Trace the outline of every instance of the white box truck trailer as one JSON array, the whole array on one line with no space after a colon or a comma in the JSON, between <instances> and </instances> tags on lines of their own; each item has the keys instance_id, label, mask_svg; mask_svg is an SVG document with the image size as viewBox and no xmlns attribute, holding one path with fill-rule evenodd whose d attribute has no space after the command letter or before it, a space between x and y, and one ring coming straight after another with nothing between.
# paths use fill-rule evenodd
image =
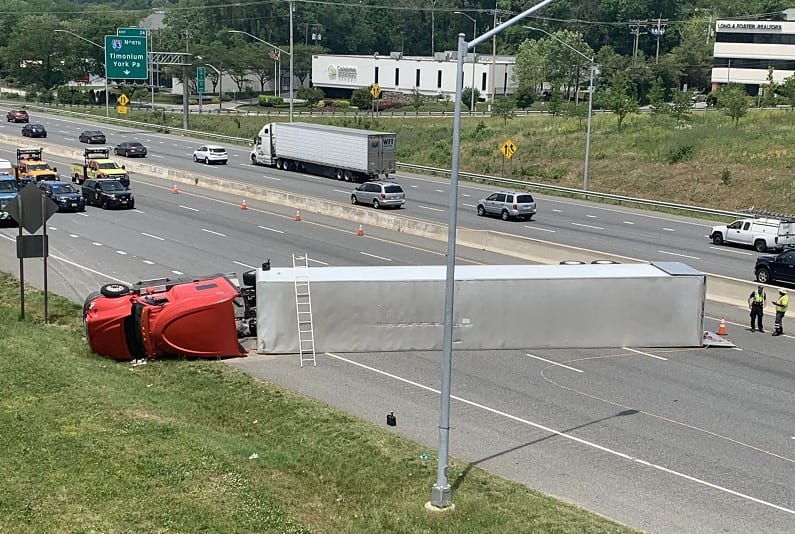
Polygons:
<instances>
[{"instance_id":1,"label":"white box truck trailer","mask_svg":"<svg viewBox=\"0 0 795 534\"><path fill-rule=\"evenodd\" d=\"M269 123L262 127L254 141L251 156L251 164L272 166L284 170L295 170L328 176L347 181L364 181L370 179L388 178L389 174L395 172L396 134L391 133L298 122L286 123Z\"/></svg>"}]
</instances>

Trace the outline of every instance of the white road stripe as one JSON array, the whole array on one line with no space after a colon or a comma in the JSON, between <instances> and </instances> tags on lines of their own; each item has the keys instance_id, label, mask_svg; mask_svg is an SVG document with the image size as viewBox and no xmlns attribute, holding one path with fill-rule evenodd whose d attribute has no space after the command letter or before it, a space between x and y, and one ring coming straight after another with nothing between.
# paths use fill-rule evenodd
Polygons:
<instances>
[{"instance_id":1,"label":"white road stripe","mask_svg":"<svg viewBox=\"0 0 795 534\"><path fill-rule=\"evenodd\" d=\"M539 227L533 227L526 225L524 227L532 230L545 231L543 232L555 233L556 231L554 230L541 228Z\"/></svg>"},{"instance_id":2,"label":"white road stripe","mask_svg":"<svg viewBox=\"0 0 795 534\"><path fill-rule=\"evenodd\" d=\"M624 221L623 224L632 225L633 225L636 223L628 221Z\"/></svg>"},{"instance_id":3,"label":"white road stripe","mask_svg":"<svg viewBox=\"0 0 795 534\"><path fill-rule=\"evenodd\" d=\"M642 355L647 356L661 360L666 361L668 361L668 359L663 357L640 351L626 347L622 347L622 349Z\"/></svg>"},{"instance_id":4,"label":"white road stripe","mask_svg":"<svg viewBox=\"0 0 795 534\"><path fill-rule=\"evenodd\" d=\"M164 238L154 235L143 232L142 231L142 235L155 239L163 241L165 240Z\"/></svg>"},{"instance_id":5,"label":"white road stripe","mask_svg":"<svg viewBox=\"0 0 795 534\"><path fill-rule=\"evenodd\" d=\"M227 237L226 235L221 233L210 230L204 228L200 229L205 232L223 237Z\"/></svg>"},{"instance_id":6,"label":"white road stripe","mask_svg":"<svg viewBox=\"0 0 795 534\"><path fill-rule=\"evenodd\" d=\"M544 358L527 353L526 356L539 360L543 361L550 364L558 366L577 372L581 373L585 371L579 369L562 364L552 361L548 360Z\"/></svg>"},{"instance_id":7,"label":"white road stripe","mask_svg":"<svg viewBox=\"0 0 795 534\"><path fill-rule=\"evenodd\" d=\"M451 399L522 424L533 427L570 441L616 456L625 460L667 473L704 486L754 502L771 508L795 515L795 510L771 503L692 476L657 465L641 459L575 436L570 433L554 429L460 397L450 394ZM435 394L440 395L440 391L395 375L342 357L331 353L324 353L328 356L353 365Z\"/></svg>"},{"instance_id":8,"label":"white road stripe","mask_svg":"<svg viewBox=\"0 0 795 534\"><path fill-rule=\"evenodd\" d=\"M752 253L746 251L734 250L729 248L723 247L719 247L711 246L708 248L715 250L728 252L737 254L750 256Z\"/></svg>"},{"instance_id":9,"label":"white road stripe","mask_svg":"<svg viewBox=\"0 0 795 534\"><path fill-rule=\"evenodd\" d=\"M127 253L125 251L117 250L115 252L120 255L127 255Z\"/></svg>"},{"instance_id":10,"label":"white road stripe","mask_svg":"<svg viewBox=\"0 0 795 534\"><path fill-rule=\"evenodd\" d=\"M419 205L417 207L421 209L424 209L433 211L442 212L446 210L442 209L431 207Z\"/></svg>"},{"instance_id":11,"label":"white road stripe","mask_svg":"<svg viewBox=\"0 0 795 534\"><path fill-rule=\"evenodd\" d=\"M676 230L669 228L662 228L662 230L670 232L674 232Z\"/></svg>"},{"instance_id":12,"label":"white road stripe","mask_svg":"<svg viewBox=\"0 0 795 534\"><path fill-rule=\"evenodd\" d=\"M171 272L177 275L183 275L184 273L180 271L176 270L172 270Z\"/></svg>"},{"instance_id":13,"label":"white road stripe","mask_svg":"<svg viewBox=\"0 0 795 534\"><path fill-rule=\"evenodd\" d=\"M149 260L142 260L143 263L150 265L154 265L154 262Z\"/></svg>"},{"instance_id":14,"label":"white road stripe","mask_svg":"<svg viewBox=\"0 0 795 534\"><path fill-rule=\"evenodd\" d=\"M200 211L198 209L182 205L180 205L177 207L184 209L196 212Z\"/></svg>"},{"instance_id":15,"label":"white road stripe","mask_svg":"<svg viewBox=\"0 0 795 534\"><path fill-rule=\"evenodd\" d=\"M691 259L699 260L702 259L698 257L681 254L659 250L658 253L664 254Z\"/></svg>"},{"instance_id":16,"label":"white road stripe","mask_svg":"<svg viewBox=\"0 0 795 534\"><path fill-rule=\"evenodd\" d=\"M269 231L281 234L284 234L284 231L263 226L259 225L258 228Z\"/></svg>"},{"instance_id":17,"label":"white road stripe","mask_svg":"<svg viewBox=\"0 0 795 534\"><path fill-rule=\"evenodd\" d=\"M255 269L258 268L241 262L235 261L233 259L233 263L251 269Z\"/></svg>"},{"instance_id":18,"label":"white road stripe","mask_svg":"<svg viewBox=\"0 0 795 534\"><path fill-rule=\"evenodd\" d=\"M604 228L600 227L577 223L572 222L571 224L575 226L583 227L600 230L604 230Z\"/></svg>"},{"instance_id":19,"label":"white road stripe","mask_svg":"<svg viewBox=\"0 0 795 534\"><path fill-rule=\"evenodd\" d=\"M364 252L361 252L360 250L360 254L382 260L390 262L394 260L388 258L382 257Z\"/></svg>"},{"instance_id":20,"label":"white road stripe","mask_svg":"<svg viewBox=\"0 0 795 534\"><path fill-rule=\"evenodd\" d=\"M586 217L589 218L597 218L597 216L589 214L586 214Z\"/></svg>"}]
</instances>

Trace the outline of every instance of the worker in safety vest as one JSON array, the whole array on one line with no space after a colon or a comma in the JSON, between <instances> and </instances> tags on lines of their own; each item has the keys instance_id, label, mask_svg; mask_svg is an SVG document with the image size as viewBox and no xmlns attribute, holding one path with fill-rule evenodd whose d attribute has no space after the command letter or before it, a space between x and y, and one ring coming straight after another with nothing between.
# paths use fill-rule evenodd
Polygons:
<instances>
[{"instance_id":1,"label":"worker in safety vest","mask_svg":"<svg viewBox=\"0 0 795 534\"><path fill-rule=\"evenodd\" d=\"M779 299L774 303L776 310L774 329L773 336L777 336L783 334L783 319L788 307L788 296L786 290L780 288L779 293Z\"/></svg>"},{"instance_id":2,"label":"worker in safety vest","mask_svg":"<svg viewBox=\"0 0 795 534\"><path fill-rule=\"evenodd\" d=\"M765 332L762 325L763 309L764 305L766 302L766 297L763 286L759 285L757 289L749 295L748 302L750 310L750 318L751 322L750 329L754 333L756 325L760 332Z\"/></svg>"}]
</instances>

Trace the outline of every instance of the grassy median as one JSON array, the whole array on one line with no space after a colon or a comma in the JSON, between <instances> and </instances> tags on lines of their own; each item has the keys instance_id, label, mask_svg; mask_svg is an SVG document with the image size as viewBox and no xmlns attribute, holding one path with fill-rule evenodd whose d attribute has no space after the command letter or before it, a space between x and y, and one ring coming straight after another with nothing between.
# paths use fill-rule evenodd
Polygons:
<instances>
[{"instance_id":1,"label":"grassy median","mask_svg":"<svg viewBox=\"0 0 795 534\"><path fill-rule=\"evenodd\" d=\"M50 324L43 324L43 294L32 289L26 292L26 319L20 322L18 280L0 272L0 436L2 491L0 498L0 533L100 532L272 532L277 533L402 532L509 533L524 532L633 532L605 519L464 464L453 463L450 472L456 510L444 514L430 513L424 507L436 478L436 459L432 452L386 430L241 373L217 361L166 360L135 367L94 356L85 344L79 306L59 297L50 296Z\"/></svg>"}]
</instances>

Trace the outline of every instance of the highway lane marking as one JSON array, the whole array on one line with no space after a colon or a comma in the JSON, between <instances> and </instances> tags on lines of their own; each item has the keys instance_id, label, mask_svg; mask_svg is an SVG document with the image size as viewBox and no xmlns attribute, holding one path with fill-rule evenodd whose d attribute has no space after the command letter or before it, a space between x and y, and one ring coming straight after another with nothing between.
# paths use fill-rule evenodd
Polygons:
<instances>
[{"instance_id":1,"label":"highway lane marking","mask_svg":"<svg viewBox=\"0 0 795 534\"><path fill-rule=\"evenodd\" d=\"M154 262L150 260L142 260L143 263L150 265L154 265Z\"/></svg>"},{"instance_id":2,"label":"highway lane marking","mask_svg":"<svg viewBox=\"0 0 795 534\"><path fill-rule=\"evenodd\" d=\"M208 229L202 228L201 230L208 233L223 237L227 237L225 234L213 231Z\"/></svg>"},{"instance_id":3,"label":"highway lane marking","mask_svg":"<svg viewBox=\"0 0 795 534\"><path fill-rule=\"evenodd\" d=\"M596 215L586 214L586 217L589 218L597 218L597 216Z\"/></svg>"},{"instance_id":4,"label":"highway lane marking","mask_svg":"<svg viewBox=\"0 0 795 534\"><path fill-rule=\"evenodd\" d=\"M472 195L464 193L461 193L461 196L464 197L471 197Z\"/></svg>"},{"instance_id":5,"label":"highway lane marking","mask_svg":"<svg viewBox=\"0 0 795 534\"><path fill-rule=\"evenodd\" d=\"M383 257L372 254L367 253L362 251L360 251L360 254L378 259L379 259L386 261L391 262L394 260L387 258Z\"/></svg>"},{"instance_id":6,"label":"highway lane marking","mask_svg":"<svg viewBox=\"0 0 795 534\"><path fill-rule=\"evenodd\" d=\"M562 364L537 356L527 353L526 356L539 360L543 361L550 364L562 367L566 369L581 373L585 372L579 369Z\"/></svg>"},{"instance_id":7,"label":"highway lane marking","mask_svg":"<svg viewBox=\"0 0 795 534\"><path fill-rule=\"evenodd\" d=\"M470 204L462 203L462 206L465 207L473 208L477 206Z\"/></svg>"},{"instance_id":8,"label":"highway lane marking","mask_svg":"<svg viewBox=\"0 0 795 534\"><path fill-rule=\"evenodd\" d=\"M554 230L537 227L533 227L526 225L524 225L524 227L532 230L544 231L545 232L555 233L556 231Z\"/></svg>"},{"instance_id":9,"label":"highway lane marking","mask_svg":"<svg viewBox=\"0 0 795 534\"><path fill-rule=\"evenodd\" d=\"M103 246L102 243L97 242L93 242L91 243L95 246Z\"/></svg>"},{"instance_id":10,"label":"highway lane marking","mask_svg":"<svg viewBox=\"0 0 795 534\"><path fill-rule=\"evenodd\" d=\"M436 189L435 192L442 193L446 192L445 191L440 189Z\"/></svg>"},{"instance_id":11,"label":"highway lane marking","mask_svg":"<svg viewBox=\"0 0 795 534\"><path fill-rule=\"evenodd\" d=\"M196 212L200 211L199 210L195 208L182 205L178 205L178 207L184 209Z\"/></svg>"},{"instance_id":12,"label":"highway lane marking","mask_svg":"<svg viewBox=\"0 0 795 534\"><path fill-rule=\"evenodd\" d=\"M120 255L127 255L127 252L120 250L116 250L115 252Z\"/></svg>"},{"instance_id":13,"label":"highway lane marking","mask_svg":"<svg viewBox=\"0 0 795 534\"><path fill-rule=\"evenodd\" d=\"M273 232L281 234L284 234L285 232L281 230L276 229L263 226L259 225L258 228Z\"/></svg>"},{"instance_id":14,"label":"highway lane marking","mask_svg":"<svg viewBox=\"0 0 795 534\"><path fill-rule=\"evenodd\" d=\"M547 432L556 436L615 456L686 480L692 482L784 512L795 515L795 510L784 507L692 476L650 462L582 438L577 437L569 433L539 424L464 398L450 394L451 399L501 417ZM337 355L326 351L327 356L352 365L441 396L441 391L393 374Z\"/></svg>"},{"instance_id":15,"label":"highway lane marking","mask_svg":"<svg viewBox=\"0 0 795 534\"><path fill-rule=\"evenodd\" d=\"M142 235L159 240L164 241L165 241L165 239L159 236L154 235L143 232L141 232Z\"/></svg>"},{"instance_id":16,"label":"highway lane marking","mask_svg":"<svg viewBox=\"0 0 795 534\"><path fill-rule=\"evenodd\" d=\"M76 234L69 234L69 237L76 238L77 238L80 236Z\"/></svg>"},{"instance_id":17,"label":"highway lane marking","mask_svg":"<svg viewBox=\"0 0 795 534\"><path fill-rule=\"evenodd\" d=\"M561 213L562 213L562 210L556 209L551 210L554 212Z\"/></svg>"},{"instance_id":18,"label":"highway lane marking","mask_svg":"<svg viewBox=\"0 0 795 534\"><path fill-rule=\"evenodd\" d=\"M623 350L625 350L638 354L665 361L668 361L668 359L663 357L651 354L646 352L640 351L626 347L622 347Z\"/></svg>"},{"instance_id":19,"label":"highway lane marking","mask_svg":"<svg viewBox=\"0 0 795 534\"><path fill-rule=\"evenodd\" d=\"M250 269L255 269L258 268L241 262L235 261L233 259L233 263Z\"/></svg>"},{"instance_id":20,"label":"highway lane marking","mask_svg":"<svg viewBox=\"0 0 795 534\"><path fill-rule=\"evenodd\" d=\"M711 246L708 248L715 250L717 250L723 252L723 251L732 253L737 254L750 256L752 253L745 251L734 250L723 247L719 247Z\"/></svg>"},{"instance_id":21,"label":"highway lane marking","mask_svg":"<svg viewBox=\"0 0 795 534\"><path fill-rule=\"evenodd\" d=\"M420 205L416 206L421 209L431 210L434 211L441 212L446 211L443 209L426 206Z\"/></svg>"},{"instance_id":22,"label":"highway lane marking","mask_svg":"<svg viewBox=\"0 0 795 534\"><path fill-rule=\"evenodd\" d=\"M664 228L666 227L662 228L662 230L670 232L675 232L675 230L670 228Z\"/></svg>"},{"instance_id":23,"label":"highway lane marking","mask_svg":"<svg viewBox=\"0 0 795 534\"><path fill-rule=\"evenodd\" d=\"M179 275L183 275L184 273L180 271L176 270L175 270L170 271L174 274Z\"/></svg>"},{"instance_id":24,"label":"highway lane marking","mask_svg":"<svg viewBox=\"0 0 795 534\"><path fill-rule=\"evenodd\" d=\"M148 154L149 157L162 158L163 158L166 156L154 154Z\"/></svg>"},{"instance_id":25,"label":"highway lane marking","mask_svg":"<svg viewBox=\"0 0 795 534\"><path fill-rule=\"evenodd\" d=\"M632 225L636 224L635 223L630 221L623 221L623 224Z\"/></svg>"},{"instance_id":26,"label":"highway lane marking","mask_svg":"<svg viewBox=\"0 0 795 534\"><path fill-rule=\"evenodd\" d=\"M334 192L337 192L345 194L350 194L350 191L345 191L337 189L333 189Z\"/></svg>"},{"instance_id":27,"label":"highway lane marking","mask_svg":"<svg viewBox=\"0 0 795 534\"><path fill-rule=\"evenodd\" d=\"M588 228L600 230L604 230L604 228L600 227L577 223L572 222L571 224L575 226L583 227Z\"/></svg>"},{"instance_id":28,"label":"highway lane marking","mask_svg":"<svg viewBox=\"0 0 795 534\"><path fill-rule=\"evenodd\" d=\"M311 262L316 263L327 266L330 265L326 262L324 262L320 260L312 259L314 258L309 258L308 261Z\"/></svg>"},{"instance_id":29,"label":"highway lane marking","mask_svg":"<svg viewBox=\"0 0 795 534\"><path fill-rule=\"evenodd\" d=\"M650 215L643 213L628 212L628 211L596 206L588 206L589 209L594 209L600 211L604 211L626 215L629 214L640 217L676 223L681 224L711 228L711 225L706 225L701 223L672 219L659 216ZM544 199L547 203L555 203L574 206L580 208L586 207L584 205L566 201L560 200L554 197Z\"/></svg>"},{"instance_id":30,"label":"highway lane marking","mask_svg":"<svg viewBox=\"0 0 795 534\"><path fill-rule=\"evenodd\" d=\"M670 252L659 250L658 249L658 253L670 255L680 257L697 260L702 260L700 259L702 258L693 256L681 254Z\"/></svg>"}]
</instances>

